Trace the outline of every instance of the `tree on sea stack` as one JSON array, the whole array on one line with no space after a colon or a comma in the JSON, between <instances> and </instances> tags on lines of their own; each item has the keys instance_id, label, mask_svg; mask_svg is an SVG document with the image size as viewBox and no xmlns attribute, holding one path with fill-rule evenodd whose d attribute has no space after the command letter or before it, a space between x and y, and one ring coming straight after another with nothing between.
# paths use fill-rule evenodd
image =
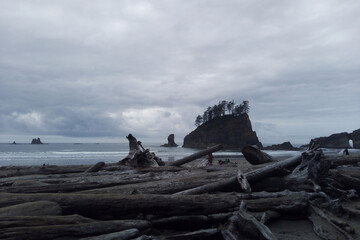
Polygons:
<instances>
[{"instance_id":1,"label":"tree on sea stack","mask_svg":"<svg viewBox=\"0 0 360 240\"><path fill-rule=\"evenodd\" d=\"M261 148L262 146L257 137L256 132L252 131L252 127L248 113L250 109L249 105L249 101L244 101L236 106L234 101L227 101L223 100L212 107L208 107L202 116L200 115L197 116L195 122L196 129L185 137L183 147L204 148L219 144L223 145L226 148L241 148L246 145L256 145Z\"/></svg>"}]
</instances>

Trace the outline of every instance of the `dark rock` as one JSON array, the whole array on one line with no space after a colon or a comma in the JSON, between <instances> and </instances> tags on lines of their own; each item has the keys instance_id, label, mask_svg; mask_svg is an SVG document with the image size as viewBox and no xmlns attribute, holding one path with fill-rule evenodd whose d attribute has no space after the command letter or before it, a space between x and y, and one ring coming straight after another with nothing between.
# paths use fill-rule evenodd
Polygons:
<instances>
[{"instance_id":1,"label":"dark rock","mask_svg":"<svg viewBox=\"0 0 360 240\"><path fill-rule=\"evenodd\" d=\"M14 140L12 144L16 144L16 142Z\"/></svg>"},{"instance_id":2,"label":"dark rock","mask_svg":"<svg viewBox=\"0 0 360 240\"><path fill-rule=\"evenodd\" d=\"M206 122L198 127L184 138L184 142L183 147L200 148L204 148L219 144L223 145L226 148L241 148L247 144L252 145L257 145L258 147L262 147L262 145L259 141L255 131L252 130L252 126L248 115L246 113L239 116L229 115L218 117Z\"/></svg>"},{"instance_id":3,"label":"dark rock","mask_svg":"<svg viewBox=\"0 0 360 240\"><path fill-rule=\"evenodd\" d=\"M360 129L356 129L358 130L354 130L351 134L351 138L353 141L353 148L360 149Z\"/></svg>"},{"instance_id":4,"label":"dark rock","mask_svg":"<svg viewBox=\"0 0 360 240\"><path fill-rule=\"evenodd\" d=\"M163 145L160 146L162 147L175 147L179 146L175 143L174 138L174 134L170 134L167 139L168 141L168 143Z\"/></svg>"},{"instance_id":5,"label":"dark rock","mask_svg":"<svg viewBox=\"0 0 360 240\"><path fill-rule=\"evenodd\" d=\"M277 144L269 146L262 148L265 150L280 150L291 151L295 151L299 150L299 148L293 147L291 143L288 141L286 142L285 142L281 144Z\"/></svg>"},{"instance_id":6,"label":"dark rock","mask_svg":"<svg viewBox=\"0 0 360 240\"><path fill-rule=\"evenodd\" d=\"M43 144L40 139L40 138L35 139L37 138L32 139L31 145L32 144Z\"/></svg>"},{"instance_id":7,"label":"dark rock","mask_svg":"<svg viewBox=\"0 0 360 240\"><path fill-rule=\"evenodd\" d=\"M349 144L349 140L351 139L351 135L346 132L341 132L343 133L339 133L333 134L327 137L321 137L313 139L313 141L317 142L320 146L320 148L351 148Z\"/></svg>"}]
</instances>

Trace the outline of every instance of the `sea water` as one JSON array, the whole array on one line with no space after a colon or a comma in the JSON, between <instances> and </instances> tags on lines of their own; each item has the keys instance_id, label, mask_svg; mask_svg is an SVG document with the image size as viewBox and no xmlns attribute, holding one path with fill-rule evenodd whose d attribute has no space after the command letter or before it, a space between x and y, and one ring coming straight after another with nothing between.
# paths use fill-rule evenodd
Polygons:
<instances>
[{"instance_id":1,"label":"sea water","mask_svg":"<svg viewBox=\"0 0 360 240\"><path fill-rule=\"evenodd\" d=\"M104 161L106 163L114 163L120 161L128 155L129 149L129 143L59 143L37 144L16 144L0 143L0 166L21 165L41 165L45 164L54 165L67 165L90 164L94 164L100 161ZM160 147L161 143L143 143L144 148L148 149L153 152L164 161L174 161L190 155L202 149L176 147L169 148L165 147ZM222 150L214 153L215 158L222 158L241 157L243 156L239 148L232 150ZM298 155L303 151L264 151L274 157L289 157ZM336 153L342 149L332 149L330 150L324 150L328 153Z\"/></svg>"}]
</instances>

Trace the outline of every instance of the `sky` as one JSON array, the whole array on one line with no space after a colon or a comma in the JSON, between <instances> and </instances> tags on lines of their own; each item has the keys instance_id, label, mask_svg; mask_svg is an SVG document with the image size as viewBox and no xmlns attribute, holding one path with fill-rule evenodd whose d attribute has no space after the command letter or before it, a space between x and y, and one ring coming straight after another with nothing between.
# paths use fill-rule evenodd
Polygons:
<instances>
[{"instance_id":1,"label":"sky","mask_svg":"<svg viewBox=\"0 0 360 240\"><path fill-rule=\"evenodd\" d=\"M138 140L165 142L170 133L175 133L175 141L181 143L186 135L195 129L195 117L222 100L249 101L251 125L262 143L308 143L311 138L352 131L360 128L360 1L306 0L285 0L269 1L247 0L194 0L188 1L146 0L31 0L0 0L0 142L30 142L32 138L39 137L45 142L108 142L127 141L125 137L131 132Z\"/></svg>"}]
</instances>

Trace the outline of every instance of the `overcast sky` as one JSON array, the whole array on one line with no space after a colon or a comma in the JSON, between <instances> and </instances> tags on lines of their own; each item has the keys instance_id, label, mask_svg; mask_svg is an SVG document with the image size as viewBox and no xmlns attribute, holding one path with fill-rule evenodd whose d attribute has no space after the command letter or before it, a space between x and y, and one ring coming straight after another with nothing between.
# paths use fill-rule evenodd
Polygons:
<instances>
[{"instance_id":1,"label":"overcast sky","mask_svg":"<svg viewBox=\"0 0 360 240\"><path fill-rule=\"evenodd\" d=\"M30 142L32 137L41 137L44 142L81 141L126 141L125 135L131 133L140 140L156 140L164 143L170 133L174 133L176 142L182 142L185 135L195 129L194 122L197 115L221 100L249 101L252 125L262 143L280 143L288 140L294 143L307 143L312 138L340 132L351 132L360 127L360 1L300 0L256 1L252 0L182 1L156 0L152 1L70 0L15 0L0 0L0 142Z\"/></svg>"}]
</instances>

